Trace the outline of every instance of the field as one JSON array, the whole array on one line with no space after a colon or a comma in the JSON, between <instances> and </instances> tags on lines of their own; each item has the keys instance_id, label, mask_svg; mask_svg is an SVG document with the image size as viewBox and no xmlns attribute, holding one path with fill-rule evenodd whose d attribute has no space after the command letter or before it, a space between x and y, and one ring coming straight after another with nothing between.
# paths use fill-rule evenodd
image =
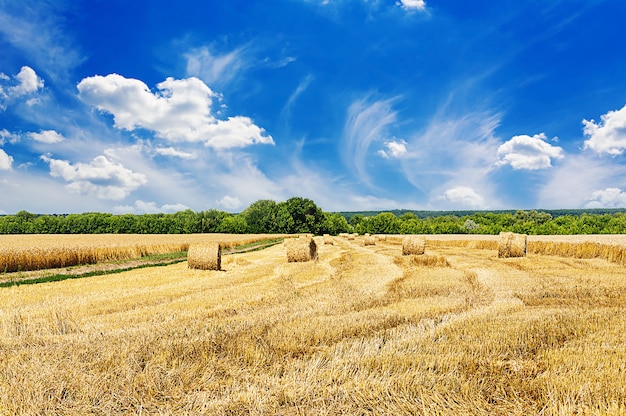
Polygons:
<instances>
[{"instance_id":1,"label":"field","mask_svg":"<svg viewBox=\"0 0 626 416\"><path fill-rule=\"evenodd\" d=\"M427 236L425 255L401 256L401 236L392 236L365 247L363 238L334 238L334 245L317 236L319 260L288 264L283 243L258 251L222 256L222 271L189 270L186 262L107 275L48 283L0 288L0 415L382 415L587 415L626 415L626 276L622 253L626 240L619 236L529 237L527 258L497 258L497 236Z\"/></svg>"}]
</instances>

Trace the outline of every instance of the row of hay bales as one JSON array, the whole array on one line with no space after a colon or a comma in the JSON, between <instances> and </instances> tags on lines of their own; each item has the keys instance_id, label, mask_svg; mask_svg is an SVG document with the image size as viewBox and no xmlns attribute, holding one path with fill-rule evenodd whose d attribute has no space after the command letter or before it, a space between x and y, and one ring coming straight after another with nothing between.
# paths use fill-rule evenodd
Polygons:
<instances>
[{"instance_id":1,"label":"row of hay bales","mask_svg":"<svg viewBox=\"0 0 626 416\"><path fill-rule=\"evenodd\" d=\"M207 243L203 244L193 244L189 246L188 255L188 267L193 269L208 270L221 270L221 247L219 243ZM296 238L289 238L284 241L288 262L304 262L317 260L318 256L316 242L311 236L307 235ZM502 258L519 257L525 257L527 252L527 235L508 232L502 232L499 237L498 252L498 257ZM403 238L402 243L402 255L421 255L425 254L426 240L423 236L410 235ZM376 245L376 237L369 235L365 235L364 245ZM335 244L332 236L325 234L323 238L324 244ZM354 238L354 235L348 235L347 239Z\"/></svg>"},{"instance_id":2,"label":"row of hay bales","mask_svg":"<svg viewBox=\"0 0 626 416\"><path fill-rule=\"evenodd\" d=\"M188 252L188 267L192 269L221 271L221 247L219 243L205 243L203 244L196 244L190 245ZM304 262L313 260L317 260L317 245L314 239L307 235L296 238L289 238L284 241L288 262ZM332 240L328 243L332 245Z\"/></svg>"},{"instance_id":3,"label":"row of hay bales","mask_svg":"<svg viewBox=\"0 0 626 416\"><path fill-rule=\"evenodd\" d=\"M498 253L498 258L526 257L527 252L527 235L510 232L501 232L499 236ZM421 255L425 253L426 239L422 236L411 235L403 237L402 244L402 255ZM376 237L366 234L364 237L364 246L376 245L376 239L383 240L381 236Z\"/></svg>"}]
</instances>

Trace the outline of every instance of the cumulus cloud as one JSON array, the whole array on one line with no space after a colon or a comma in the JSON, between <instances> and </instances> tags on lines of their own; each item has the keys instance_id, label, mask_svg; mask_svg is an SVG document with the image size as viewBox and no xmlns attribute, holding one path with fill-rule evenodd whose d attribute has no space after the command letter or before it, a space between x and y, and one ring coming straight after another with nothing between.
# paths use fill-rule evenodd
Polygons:
<instances>
[{"instance_id":1,"label":"cumulus cloud","mask_svg":"<svg viewBox=\"0 0 626 416\"><path fill-rule=\"evenodd\" d=\"M476 192L473 188L465 186L457 186L444 192L438 199L448 202L455 206L460 206L472 208L485 208L485 201L483 197Z\"/></svg>"},{"instance_id":2,"label":"cumulus cloud","mask_svg":"<svg viewBox=\"0 0 626 416\"><path fill-rule=\"evenodd\" d=\"M203 81L194 77L177 80L170 77L157 85L158 91L154 93L150 91L146 84L139 80L126 78L117 74L111 74L106 76L96 76L85 78L78 84L79 96L84 102L113 115L115 127L130 131L141 128L155 132L157 137L173 142L202 142L206 146L218 149L241 148L254 144L274 144L272 137L268 135L248 117L240 116L230 117L226 120L218 120L211 113L212 99L217 96Z\"/></svg>"},{"instance_id":3,"label":"cumulus cloud","mask_svg":"<svg viewBox=\"0 0 626 416\"><path fill-rule=\"evenodd\" d=\"M406 147L407 143L405 140L399 139L401 140L391 140L384 143L386 150L382 149L378 151L379 155L386 159L397 158L401 158L409 154Z\"/></svg>"},{"instance_id":4,"label":"cumulus cloud","mask_svg":"<svg viewBox=\"0 0 626 416\"><path fill-rule=\"evenodd\" d=\"M406 10L425 10L426 6L426 4L424 0L401 0L397 2L396 3L396 4Z\"/></svg>"},{"instance_id":5,"label":"cumulus cloud","mask_svg":"<svg viewBox=\"0 0 626 416\"><path fill-rule=\"evenodd\" d=\"M621 208L626 207L626 192L624 192L618 188L607 188L605 189L596 191L592 193L590 198L588 198L585 208Z\"/></svg>"},{"instance_id":6,"label":"cumulus cloud","mask_svg":"<svg viewBox=\"0 0 626 416\"><path fill-rule=\"evenodd\" d=\"M499 146L497 153L500 160L496 164L499 166L508 165L517 170L523 169L528 170L546 169L552 166L551 161L554 159L560 159L564 158L562 147L552 145L546 142L546 136L543 132L532 136L524 135L515 136L508 141Z\"/></svg>"},{"instance_id":7,"label":"cumulus cloud","mask_svg":"<svg viewBox=\"0 0 626 416\"><path fill-rule=\"evenodd\" d=\"M621 155L626 147L626 105L619 110L609 112L601 116L601 120L598 124L593 120L583 120L584 127L583 132L588 138L584 143L584 149L590 149L599 154Z\"/></svg>"},{"instance_id":8,"label":"cumulus cloud","mask_svg":"<svg viewBox=\"0 0 626 416\"><path fill-rule=\"evenodd\" d=\"M238 197L234 197L227 195L225 195L225 196L218 200L217 202L218 204L226 209L230 210L234 210L240 208L242 205L241 201Z\"/></svg>"},{"instance_id":9,"label":"cumulus cloud","mask_svg":"<svg viewBox=\"0 0 626 416\"><path fill-rule=\"evenodd\" d=\"M8 102L15 99L35 92L42 88L44 84L43 80L39 78L33 69L27 66L23 66L18 74L14 76L13 82L10 77L3 73L0 73L0 109L5 109Z\"/></svg>"},{"instance_id":10,"label":"cumulus cloud","mask_svg":"<svg viewBox=\"0 0 626 416\"><path fill-rule=\"evenodd\" d=\"M127 213L139 215L144 214L167 213L174 213L186 210L190 208L182 204L165 204L160 207L154 202L147 202L140 200L136 200L133 206L127 205L114 206L114 212L121 214L125 214Z\"/></svg>"},{"instance_id":11,"label":"cumulus cloud","mask_svg":"<svg viewBox=\"0 0 626 416\"><path fill-rule=\"evenodd\" d=\"M197 154L193 153L186 152L178 150L172 147L168 147L164 148L156 148L155 151L158 154L164 156L177 157L182 159L191 160L197 158Z\"/></svg>"},{"instance_id":12,"label":"cumulus cloud","mask_svg":"<svg viewBox=\"0 0 626 416\"><path fill-rule=\"evenodd\" d=\"M20 138L20 136L16 134L12 133L5 129L1 129L3 130L0 130L0 145L4 145L5 142L14 143L15 143L19 142Z\"/></svg>"},{"instance_id":13,"label":"cumulus cloud","mask_svg":"<svg viewBox=\"0 0 626 416\"><path fill-rule=\"evenodd\" d=\"M30 138L38 142L50 144L60 143L66 139L60 134L53 130L45 130L38 133L33 132L29 133Z\"/></svg>"},{"instance_id":14,"label":"cumulus cloud","mask_svg":"<svg viewBox=\"0 0 626 416\"><path fill-rule=\"evenodd\" d=\"M12 168L12 164L13 160L12 156L8 155L3 149L0 149L0 170L11 170Z\"/></svg>"},{"instance_id":15,"label":"cumulus cloud","mask_svg":"<svg viewBox=\"0 0 626 416\"><path fill-rule=\"evenodd\" d=\"M83 194L94 194L98 199L118 200L122 199L138 188L147 183L147 177L143 174L134 172L118 163L114 163L104 156L98 156L89 163L77 163L73 165L69 161L53 159L45 155L40 158L49 164L51 177L60 177L68 183L66 186L70 191Z\"/></svg>"}]
</instances>

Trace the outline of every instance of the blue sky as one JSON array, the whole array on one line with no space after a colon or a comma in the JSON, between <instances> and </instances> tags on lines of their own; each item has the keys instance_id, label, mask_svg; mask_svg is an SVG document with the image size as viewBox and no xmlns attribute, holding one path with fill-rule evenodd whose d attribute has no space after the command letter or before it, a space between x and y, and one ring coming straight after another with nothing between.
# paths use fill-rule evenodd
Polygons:
<instances>
[{"instance_id":1,"label":"blue sky","mask_svg":"<svg viewBox=\"0 0 626 416\"><path fill-rule=\"evenodd\" d=\"M240 211L258 199L285 200L295 195L312 199L326 211L406 209L439 210L626 207L626 2L619 0L530 0L526 1L416 0L128 1L124 0L46 1L0 0L0 212L75 213L92 211L122 213L175 212L182 209Z\"/></svg>"}]
</instances>

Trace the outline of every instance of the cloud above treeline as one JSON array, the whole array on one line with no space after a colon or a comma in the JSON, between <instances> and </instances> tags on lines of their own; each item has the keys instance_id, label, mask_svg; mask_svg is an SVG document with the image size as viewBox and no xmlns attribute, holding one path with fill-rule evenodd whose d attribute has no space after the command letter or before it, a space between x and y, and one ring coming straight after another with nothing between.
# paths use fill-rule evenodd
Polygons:
<instances>
[{"instance_id":1,"label":"cloud above treeline","mask_svg":"<svg viewBox=\"0 0 626 416\"><path fill-rule=\"evenodd\" d=\"M597 123L593 120L583 120L584 129L584 133L588 138L584 143L584 149L590 149L600 154L621 155L626 148L626 105L619 110L609 112L601 116L601 121Z\"/></svg>"},{"instance_id":2,"label":"cloud above treeline","mask_svg":"<svg viewBox=\"0 0 626 416\"><path fill-rule=\"evenodd\" d=\"M562 147L550 145L547 141L547 137L543 132L532 136L524 135L515 136L506 142L499 146L497 153L499 158L497 165L501 166L505 165L509 165L514 169L518 169L535 170L548 168L552 166L552 160L565 158Z\"/></svg>"}]
</instances>

